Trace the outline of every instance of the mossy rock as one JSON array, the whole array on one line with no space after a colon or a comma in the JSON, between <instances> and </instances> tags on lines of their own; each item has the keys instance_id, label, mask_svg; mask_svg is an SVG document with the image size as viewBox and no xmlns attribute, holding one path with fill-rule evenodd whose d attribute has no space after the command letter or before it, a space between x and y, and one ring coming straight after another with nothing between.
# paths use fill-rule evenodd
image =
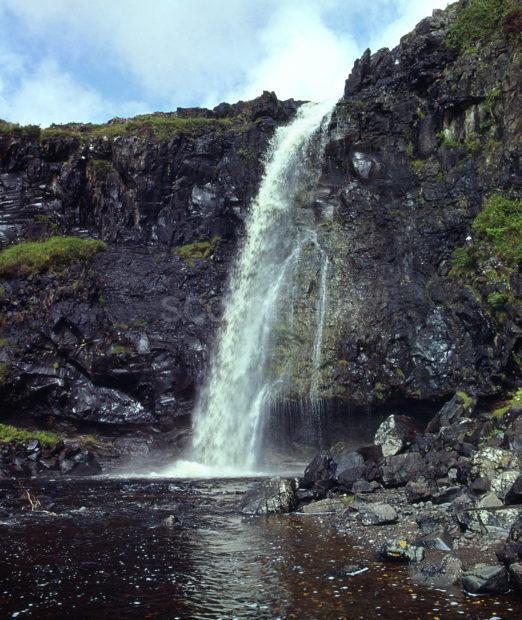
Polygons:
<instances>
[{"instance_id":1,"label":"mossy rock","mask_svg":"<svg viewBox=\"0 0 522 620\"><path fill-rule=\"evenodd\" d=\"M65 237L55 236L43 241L26 241L11 246L0 252L0 274L10 277L23 277L32 276L50 270L66 267L79 262L90 260L98 252L105 249L105 245L102 241L75 237Z\"/></svg>"}]
</instances>

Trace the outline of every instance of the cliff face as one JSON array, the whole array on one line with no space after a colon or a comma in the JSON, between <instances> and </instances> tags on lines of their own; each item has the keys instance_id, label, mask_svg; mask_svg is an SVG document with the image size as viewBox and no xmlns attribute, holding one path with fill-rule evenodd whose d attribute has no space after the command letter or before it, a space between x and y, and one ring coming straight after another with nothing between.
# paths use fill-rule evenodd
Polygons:
<instances>
[{"instance_id":1,"label":"cliff face","mask_svg":"<svg viewBox=\"0 0 522 620\"><path fill-rule=\"evenodd\" d=\"M520 161L522 118L520 111L521 55L519 40L510 34L517 12L469 49L465 40L450 44L470 18L460 3L423 21L393 50L368 51L356 63L333 114L320 182L313 206L324 224L323 238L332 262L321 386L323 395L360 405L443 398L459 387L481 395L494 393L520 375L520 252L522 215Z\"/></svg>"},{"instance_id":2,"label":"cliff face","mask_svg":"<svg viewBox=\"0 0 522 620\"><path fill-rule=\"evenodd\" d=\"M121 424L150 423L188 413L193 405L194 386L205 369L208 349L220 315L223 286L246 208L256 191L262 171L262 158L276 125L289 121L299 105L292 101L282 102L269 92L254 101L235 105L222 104L214 110L178 110L177 116L160 115L124 122L119 118L105 126L68 126L41 131L6 127L0 137L0 237L5 247L11 242L63 234L97 237L107 242L107 249L91 260L22 277L2 277L0 321L1 407L4 417L26 411L33 416L55 415L75 420Z\"/></svg>"},{"instance_id":3,"label":"cliff face","mask_svg":"<svg viewBox=\"0 0 522 620\"><path fill-rule=\"evenodd\" d=\"M329 258L328 285L320 377L314 377L319 397L345 407L438 401L461 387L478 395L495 394L520 376L520 274L516 223L480 222L479 213L513 212L520 223L520 46L508 29L500 29L471 50L449 44L456 6L425 20L392 51L368 52L356 63L330 123L319 183L301 206L318 221L319 239ZM241 221L262 174L262 157L275 127L291 119L299 104L267 94L252 102L208 110L180 110L175 120L167 115L124 123L120 118L105 127L73 126L42 132L0 129L0 239L5 246L14 241L66 233L103 239L108 247L91 260L29 276L3 277L0 301L0 383L2 416L23 410L34 416L54 415L75 420L128 424L168 421L192 410L195 386L205 372L209 348L219 320L224 283L242 228ZM313 332L314 314L305 302L317 298L320 272L312 268L301 285L303 321L277 345L295 364L289 371L290 396L301 399L307 392L311 371L302 360L302 336Z\"/></svg>"}]
</instances>

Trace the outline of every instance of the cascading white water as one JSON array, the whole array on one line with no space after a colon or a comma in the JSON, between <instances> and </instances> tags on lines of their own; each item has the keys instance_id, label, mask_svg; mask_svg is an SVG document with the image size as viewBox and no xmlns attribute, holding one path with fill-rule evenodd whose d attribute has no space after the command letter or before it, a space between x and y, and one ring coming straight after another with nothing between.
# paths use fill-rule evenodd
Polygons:
<instances>
[{"instance_id":1,"label":"cascading white water","mask_svg":"<svg viewBox=\"0 0 522 620\"><path fill-rule=\"evenodd\" d=\"M319 366L326 297L327 257L318 245L314 231L302 230L293 224L293 210L309 176L308 160L312 139L332 104L304 104L291 123L276 130L265 166L265 173L247 221L245 239L231 274L222 323L211 362L208 380L199 397L194 417L193 461L179 462L172 472L181 475L205 475L206 469L223 474L235 472L245 473L254 471L261 430L271 395L275 388L268 378L273 323L284 304L281 295L289 276L293 273L305 246L313 243L324 256L320 285L321 289L318 310L318 330L313 348L313 366Z\"/></svg>"}]
</instances>

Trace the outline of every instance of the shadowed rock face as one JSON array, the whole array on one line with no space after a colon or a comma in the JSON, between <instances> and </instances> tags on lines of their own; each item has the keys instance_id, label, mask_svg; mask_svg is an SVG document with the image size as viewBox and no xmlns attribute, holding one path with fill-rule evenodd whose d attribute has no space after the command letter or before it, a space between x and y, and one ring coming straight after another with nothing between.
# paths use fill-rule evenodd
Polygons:
<instances>
[{"instance_id":1,"label":"shadowed rock face","mask_svg":"<svg viewBox=\"0 0 522 620\"><path fill-rule=\"evenodd\" d=\"M300 207L312 213L319 226L318 238L330 261L318 396L341 407L438 402L461 387L478 396L494 393L520 372L519 311L520 275L492 257L490 271L501 274L498 283L478 272L473 278L450 274L454 249L471 243L471 224L491 192L516 200L521 188L519 165L521 125L517 88L520 82L519 49L503 35L474 54L456 54L444 42L455 7L425 20L392 51L367 52L356 63L332 116L319 183ZM60 136L40 138L0 134L0 242L6 245L15 240L65 233L101 237L109 246L90 263L29 278L3 280L0 301L0 336L10 343L0 348L2 414L22 409L37 417L50 414L71 419L135 425L169 421L192 410L196 386L205 373L209 350L221 312L221 300L228 270L242 232L242 219L259 184L263 156L276 126L291 119L299 105L267 93L252 102L219 106L213 110L178 110L178 117L206 119L210 122L162 139L145 131L119 137ZM299 376L287 376L290 396L300 400L309 393L301 378L312 376L312 369L303 366L302 343L316 314L307 310L306 295L315 300L321 273L312 271L300 285L303 317L292 334L282 325L284 356L298 360ZM510 290L502 312L496 312L486 300L501 284Z\"/></svg>"},{"instance_id":2,"label":"shadowed rock face","mask_svg":"<svg viewBox=\"0 0 522 620\"><path fill-rule=\"evenodd\" d=\"M195 384L204 372L210 343L221 313L221 299L228 266L242 232L242 219L260 181L263 154L277 125L291 120L299 104L291 100L283 102L266 92L259 99L234 105L222 104L213 110L178 110L178 118L208 118L207 122L161 138L148 131L113 137L110 123L93 138L88 128L65 127L49 138L44 131L38 141L27 135L0 134L0 242L6 247L10 242L66 233L101 238L107 242L107 250L98 254L92 262L27 278L3 278L0 302L1 362L6 372L0 386L2 414L26 410L33 416L54 415L77 421L135 425L168 420L191 411Z\"/></svg>"}]
</instances>

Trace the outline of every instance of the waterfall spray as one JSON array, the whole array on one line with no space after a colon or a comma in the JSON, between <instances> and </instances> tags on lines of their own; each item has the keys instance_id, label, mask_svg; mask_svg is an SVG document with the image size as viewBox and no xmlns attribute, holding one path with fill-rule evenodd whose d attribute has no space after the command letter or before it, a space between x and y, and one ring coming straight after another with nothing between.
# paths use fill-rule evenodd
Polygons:
<instances>
[{"instance_id":1,"label":"waterfall spray","mask_svg":"<svg viewBox=\"0 0 522 620\"><path fill-rule=\"evenodd\" d=\"M253 472L256 466L261 431L271 398L277 390L268 373L274 324L283 308L281 294L299 262L303 247L312 242L317 246L316 232L295 227L294 214L298 197L309 180L310 172L308 164L314 136L322 123L327 121L332 104L304 104L291 123L276 130L266 161L264 175L246 223L245 238L231 273L222 322L211 361L208 378L200 393L194 416L194 436L191 456L195 462L179 462L176 468L180 475L204 473L207 467L220 474ZM323 258L320 279L320 298L318 304L318 328L313 346L313 362L315 371L319 368L326 299L326 285L328 258L320 247ZM311 389L318 391L315 384Z\"/></svg>"}]
</instances>

